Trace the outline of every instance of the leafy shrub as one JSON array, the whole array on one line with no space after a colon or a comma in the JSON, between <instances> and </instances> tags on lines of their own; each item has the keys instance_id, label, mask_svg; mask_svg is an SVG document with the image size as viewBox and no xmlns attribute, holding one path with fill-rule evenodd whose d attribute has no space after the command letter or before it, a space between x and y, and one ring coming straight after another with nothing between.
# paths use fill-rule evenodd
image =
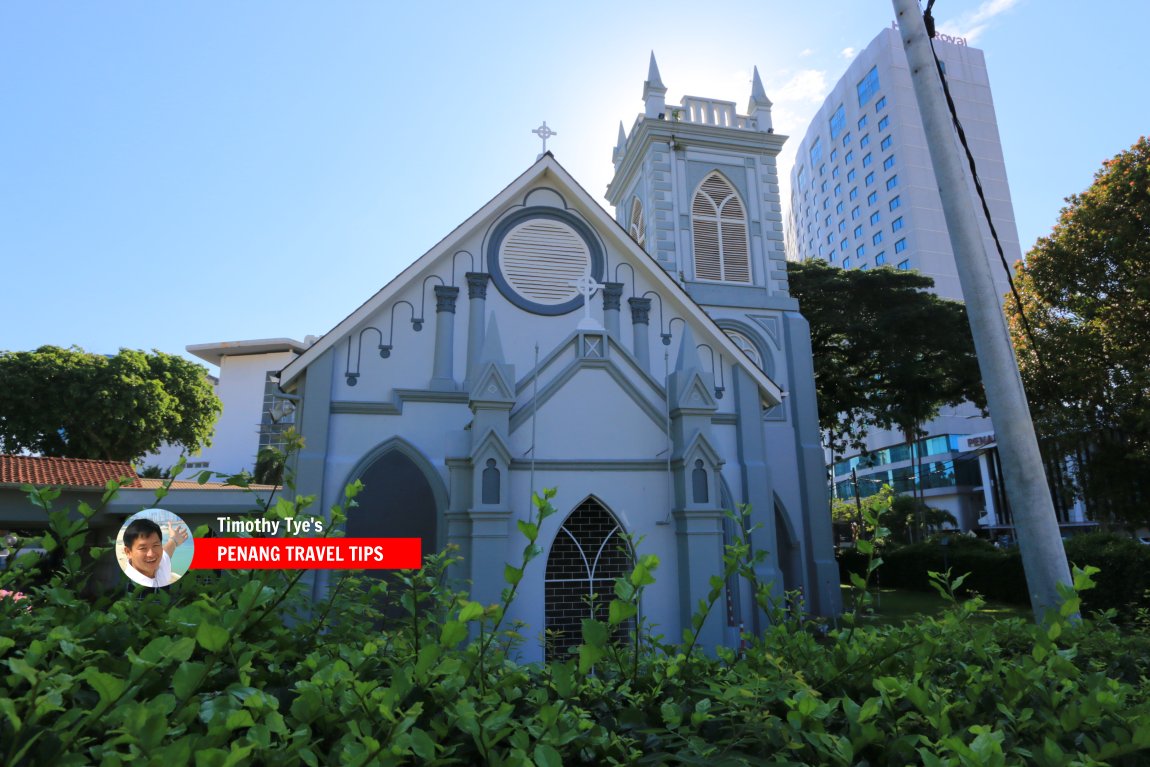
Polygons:
<instances>
[{"instance_id":1,"label":"leafy shrub","mask_svg":"<svg viewBox=\"0 0 1150 767\"><path fill-rule=\"evenodd\" d=\"M7 765L155 764L398 765L735 765L752 764L869 765L1144 764L1150 753L1150 701L1142 667L1121 668L1115 663L1125 640L1111 625L1069 621L1079 598L1068 592L1062 616L1041 628L1016 619L989 624L970 620L978 602L957 603L943 616L891 629L855 625L852 615L825 633L800 616L773 608L769 584L758 583L745 529L727 554L681 643L658 644L638 616L643 592L654 580L658 558L638 553L635 570L617 581L606 621L585 620L577 661L526 665L515 660L523 638L503 619L537 547L539 524L553 511L544 493L534 519L517 523L526 543L521 561L505 566L506 591L498 605L476 603L444 582L452 552L430 557L423 568L380 581L341 571L326 602L311 604L302 590L302 571L193 571L165 591L80 599L88 568L82 532L87 521L51 511L62 568L21 602L0 599L0 763ZM771 624L742 651L698 647L699 630L731 575L749 579L757 604L771 612ZM864 590L879 561L871 541L862 541ZM272 516L303 515L308 499L298 498L267 510ZM611 628L635 619L632 641L611 643ZM955 585L936 578L934 584L953 600ZM0 574L0 587L11 587L19 572ZM1078 586L1089 585L1089 571L1079 574Z\"/></svg>"}]
</instances>

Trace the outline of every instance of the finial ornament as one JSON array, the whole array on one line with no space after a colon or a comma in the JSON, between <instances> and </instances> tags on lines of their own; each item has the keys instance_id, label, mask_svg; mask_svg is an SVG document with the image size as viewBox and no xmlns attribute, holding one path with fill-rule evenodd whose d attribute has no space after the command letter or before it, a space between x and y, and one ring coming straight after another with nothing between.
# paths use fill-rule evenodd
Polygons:
<instances>
[{"instance_id":1,"label":"finial ornament","mask_svg":"<svg viewBox=\"0 0 1150 767\"><path fill-rule=\"evenodd\" d=\"M558 134L550 128L544 120L542 125L537 128L532 130L531 132L539 136L542 141L542 150L540 156L541 156L547 152L547 139Z\"/></svg>"},{"instance_id":2,"label":"finial ornament","mask_svg":"<svg viewBox=\"0 0 1150 767\"><path fill-rule=\"evenodd\" d=\"M603 289L604 285L598 283L590 274L586 274L568 283L577 289L584 299L584 317L578 325L578 329L601 329L600 325L591 316L591 299L597 290Z\"/></svg>"}]
</instances>

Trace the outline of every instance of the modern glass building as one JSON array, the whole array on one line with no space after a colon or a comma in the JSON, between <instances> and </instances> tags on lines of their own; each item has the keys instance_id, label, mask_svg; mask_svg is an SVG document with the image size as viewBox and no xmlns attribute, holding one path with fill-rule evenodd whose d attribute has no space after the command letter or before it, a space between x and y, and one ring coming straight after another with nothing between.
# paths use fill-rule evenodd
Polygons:
<instances>
[{"instance_id":1,"label":"modern glass building","mask_svg":"<svg viewBox=\"0 0 1150 767\"><path fill-rule=\"evenodd\" d=\"M787 254L790 260L820 259L844 269L896 268L916 270L932 278L938 295L961 301L962 292L906 58L897 28L886 28L853 60L803 135L792 172ZM946 410L926 427L928 435L916 447L917 461L898 432L876 431L869 436L865 455L834 456L833 485L836 496L847 499L857 493L868 496L885 482L901 493L921 488L928 504L952 512L961 528L979 530L993 537L1011 526L1001 491L993 445L993 424L970 405ZM975 161L979 177L1008 265L1022 258L984 55L961 38L941 36L933 41ZM983 236L1001 296L1010 292L1007 272L999 261L988 224L982 222ZM1060 510L1065 523L1082 516L1080 510Z\"/></svg>"}]
</instances>

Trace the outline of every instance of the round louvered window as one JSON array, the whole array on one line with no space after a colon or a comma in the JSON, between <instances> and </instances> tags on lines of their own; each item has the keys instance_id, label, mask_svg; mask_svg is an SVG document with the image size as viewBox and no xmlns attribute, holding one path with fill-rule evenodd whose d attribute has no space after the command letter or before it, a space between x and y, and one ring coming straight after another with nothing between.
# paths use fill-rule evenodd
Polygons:
<instances>
[{"instance_id":1,"label":"round louvered window","mask_svg":"<svg viewBox=\"0 0 1150 767\"><path fill-rule=\"evenodd\" d=\"M537 314L556 315L566 313L582 307L583 298L573 283L581 277L590 276L601 282L602 260L601 252L589 228L579 219L556 209L535 207L521 210L505 219L495 229L488 248L488 266L495 284L503 295L520 307Z\"/></svg>"}]
</instances>

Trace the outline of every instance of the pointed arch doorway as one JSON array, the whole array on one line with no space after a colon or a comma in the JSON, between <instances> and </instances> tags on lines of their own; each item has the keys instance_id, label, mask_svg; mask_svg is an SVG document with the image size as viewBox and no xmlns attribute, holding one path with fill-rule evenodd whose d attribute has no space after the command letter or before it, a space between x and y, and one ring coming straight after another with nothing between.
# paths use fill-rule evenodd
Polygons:
<instances>
[{"instance_id":1,"label":"pointed arch doorway","mask_svg":"<svg viewBox=\"0 0 1150 767\"><path fill-rule=\"evenodd\" d=\"M614 580L630 573L633 566L633 555L620 524L601 502L591 495L569 514L556 536L548 556L545 578L545 656L547 660L567 660L572 649L582 642L582 620L588 618L606 620L607 606L614 597ZM633 621L621 626L617 634L623 636L633 627Z\"/></svg>"}]
</instances>

